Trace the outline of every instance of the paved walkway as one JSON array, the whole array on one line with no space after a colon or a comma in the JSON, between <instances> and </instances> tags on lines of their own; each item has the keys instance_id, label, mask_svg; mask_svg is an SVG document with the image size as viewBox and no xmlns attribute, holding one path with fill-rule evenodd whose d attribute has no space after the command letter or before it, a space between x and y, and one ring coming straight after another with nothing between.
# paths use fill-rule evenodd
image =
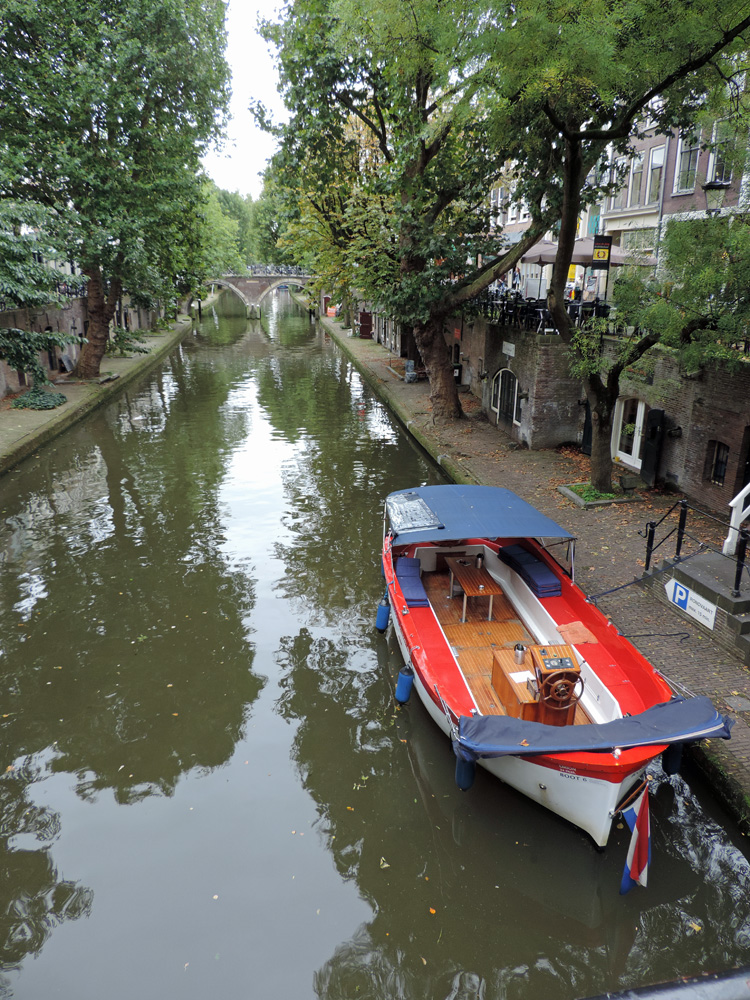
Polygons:
<instances>
[{"instance_id":1,"label":"paved walkway","mask_svg":"<svg viewBox=\"0 0 750 1000\"><path fill-rule=\"evenodd\" d=\"M580 508L557 492L556 486L586 479L588 463L573 450L532 451L521 449L488 423L471 397L463 396L470 416L451 428L433 424L427 382L405 383L389 370L389 353L371 341L352 338L335 321L325 320L324 325L379 395L454 480L505 486L516 492L577 536L577 580L587 594L597 595L634 580L644 568L645 542L639 533L647 521L660 518L677 500L674 494L642 493L636 502L588 510ZM658 603L639 583L599 598L599 606L665 676L695 693L709 696L720 710L736 718L731 741L716 741L694 753L698 762L744 831L750 832L750 711L741 710L746 699L750 709L750 669L665 605ZM117 376L113 381L60 385L69 402L53 411L11 410L9 400L0 401L0 476L146 371L180 342L191 328L186 317L173 330L147 338L150 353L129 358L105 358L101 371ZM690 517L693 537L719 545L722 533L711 520Z\"/></svg>"},{"instance_id":2,"label":"paved walkway","mask_svg":"<svg viewBox=\"0 0 750 1000\"><path fill-rule=\"evenodd\" d=\"M584 510L558 493L558 486L587 480L589 461L574 449L532 451L520 448L487 420L473 396L462 396L469 418L447 427L433 424L428 382L406 383L390 370L391 357L381 345L349 336L337 322L327 319L323 323L377 393L454 480L506 487L516 492L576 536L576 581L589 596L604 594L641 576L645 562L645 538L640 534L648 521L660 519L681 497L673 493L643 491L632 502ZM750 667L714 642L709 635L660 602L639 582L597 599L598 606L668 679L696 694L709 696L719 710L736 719L731 740L705 744L692 754L744 832L750 833ZM688 530L692 536L683 549L683 556L698 551L699 541L720 547L725 531L713 519L690 512Z\"/></svg>"}]
</instances>

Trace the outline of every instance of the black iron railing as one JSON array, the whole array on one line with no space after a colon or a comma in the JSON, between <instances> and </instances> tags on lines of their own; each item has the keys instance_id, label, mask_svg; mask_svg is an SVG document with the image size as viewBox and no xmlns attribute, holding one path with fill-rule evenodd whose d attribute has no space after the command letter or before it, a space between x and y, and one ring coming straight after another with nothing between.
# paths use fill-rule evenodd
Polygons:
<instances>
[{"instance_id":1,"label":"black iron railing","mask_svg":"<svg viewBox=\"0 0 750 1000\"><path fill-rule=\"evenodd\" d=\"M677 501L658 521L651 521L647 523L645 531L640 533L646 537L646 550L645 571L649 570L654 553L673 536L676 536L674 559L679 562L682 558L682 549L686 537L699 541L687 533L687 522L688 510L692 510L701 516L729 528L729 522L721 519L690 506L686 500ZM732 597L739 597L743 572L745 571L747 551L750 534L747 529L740 529L736 555L734 582L732 592ZM655 542L656 531L676 509L679 509L678 522L659 542ZM705 547L706 543L699 542L700 546Z\"/></svg>"}]
</instances>

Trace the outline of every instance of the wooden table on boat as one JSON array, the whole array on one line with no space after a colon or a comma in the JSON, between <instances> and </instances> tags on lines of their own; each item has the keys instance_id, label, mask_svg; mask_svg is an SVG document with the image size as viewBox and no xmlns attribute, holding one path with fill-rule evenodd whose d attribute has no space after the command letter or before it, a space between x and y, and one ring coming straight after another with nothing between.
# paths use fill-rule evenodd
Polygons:
<instances>
[{"instance_id":1,"label":"wooden table on boat","mask_svg":"<svg viewBox=\"0 0 750 1000\"><path fill-rule=\"evenodd\" d=\"M450 592L449 596L453 597L453 582L454 576L463 590L463 609L461 621L466 622L467 597L489 597L489 607L488 620L492 620L493 597L503 595L503 590L486 569L476 567L474 557L446 557L445 561L450 571Z\"/></svg>"}]
</instances>

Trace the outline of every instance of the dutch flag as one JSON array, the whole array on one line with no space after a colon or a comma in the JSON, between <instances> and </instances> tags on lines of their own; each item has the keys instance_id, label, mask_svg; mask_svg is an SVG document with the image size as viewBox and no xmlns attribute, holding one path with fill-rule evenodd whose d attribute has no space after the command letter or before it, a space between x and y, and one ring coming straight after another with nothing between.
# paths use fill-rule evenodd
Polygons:
<instances>
[{"instance_id":1,"label":"dutch flag","mask_svg":"<svg viewBox=\"0 0 750 1000\"><path fill-rule=\"evenodd\" d=\"M623 815L631 830L632 834L619 892L624 895L636 884L646 887L647 883L648 869L651 858L648 788L646 786L643 791L633 803L623 811Z\"/></svg>"}]
</instances>

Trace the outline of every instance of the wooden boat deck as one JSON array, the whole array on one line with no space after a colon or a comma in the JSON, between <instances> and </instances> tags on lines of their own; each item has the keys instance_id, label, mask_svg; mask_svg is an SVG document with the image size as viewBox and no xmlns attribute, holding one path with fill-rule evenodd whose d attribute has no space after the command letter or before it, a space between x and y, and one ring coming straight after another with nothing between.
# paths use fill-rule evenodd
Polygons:
<instances>
[{"instance_id":1,"label":"wooden boat deck","mask_svg":"<svg viewBox=\"0 0 750 1000\"><path fill-rule=\"evenodd\" d=\"M467 602L466 621L461 621L463 603L460 596L450 597L450 572L422 573L422 582L428 597L482 714L506 714L499 695L491 683L495 649L512 649L516 643L534 644L535 639L528 631L506 595L494 597L492 622L487 620L489 597L475 597ZM576 707L574 724L585 724L591 721L580 704Z\"/></svg>"}]
</instances>

